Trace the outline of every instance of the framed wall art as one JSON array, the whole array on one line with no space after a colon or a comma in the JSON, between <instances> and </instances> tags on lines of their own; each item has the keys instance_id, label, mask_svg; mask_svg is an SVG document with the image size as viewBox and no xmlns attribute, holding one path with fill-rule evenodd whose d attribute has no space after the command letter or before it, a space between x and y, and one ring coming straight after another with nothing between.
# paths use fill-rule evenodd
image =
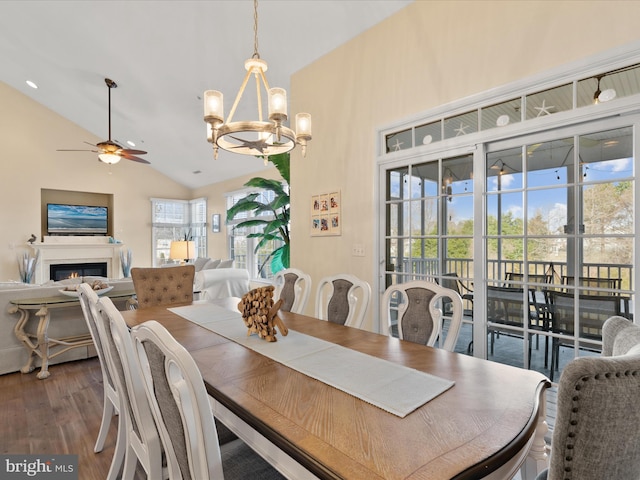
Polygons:
<instances>
[{"instance_id":1,"label":"framed wall art","mask_svg":"<svg viewBox=\"0 0 640 480\"><path fill-rule=\"evenodd\" d=\"M318 236L341 235L341 226L342 222L341 211L341 192L337 190L332 192L311 196L311 236Z\"/></svg>"},{"instance_id":2,"label":"framed wall art","mask_svg":"<svg viewBox=\"0 0 640 480\"><path fill-rule=\"evenodd\" d=\"M212 214L212 224L211 222L212 229L212 233L219 233L220 231L220 214Z\"/></svg>"}]
</instances>

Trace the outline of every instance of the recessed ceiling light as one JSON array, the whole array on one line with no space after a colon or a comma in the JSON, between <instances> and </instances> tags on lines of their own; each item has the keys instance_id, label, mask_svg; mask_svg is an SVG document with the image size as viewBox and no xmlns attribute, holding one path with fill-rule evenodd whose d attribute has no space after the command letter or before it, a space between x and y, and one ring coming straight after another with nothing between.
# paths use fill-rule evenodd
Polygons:
<instances>
[{"instance_id":1,"label":"recessed ceiling light","mask_svg":"<svg viewBox=\"0 0 640 480\"><path fill-rule=\"evenodd\" d=\"M127 140L126 142L129 146L134 147L136 146L134 142L130 140Z\"/></svg>"},{"instance_id":2,"label":"recessed ceiling light","mask_svg":"<svg viewBox=\"0 0 640 480\"><path fill-rule=\"evenodd\" d=\"M203 172L200 170L196 170L191 173L195 174L199 174Z\"/></svg>"},{"instance_id":3,"label":"recessed ceiling light","mask_svg":"<svg viewBox=\"0 0 640 480\"><path fill-rule=\"evenodd\" d=\"M510 117L507 115L505 114L498 117L496 123L497 126L500 127L508 125L510 121Z\"/></svg>"},{"instance_id":4,"label":"recessed ceiling light","mask_svg":"<svg viewBox=\"0 0 640 480\"><path fill-rule=\"evenodd\" d=\"M33 81L29 80L26 81L26 82L28 86L30 86L32 88L37 89L38 87Z\"/></svg>"}]
</instances>

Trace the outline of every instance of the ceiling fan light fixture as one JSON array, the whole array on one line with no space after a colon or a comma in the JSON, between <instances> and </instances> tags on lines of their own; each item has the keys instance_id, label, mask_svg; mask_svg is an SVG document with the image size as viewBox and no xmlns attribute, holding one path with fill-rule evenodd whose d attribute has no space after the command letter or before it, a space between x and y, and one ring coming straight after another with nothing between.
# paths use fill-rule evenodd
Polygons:
<instances>
[{"instance_id":1,"label":"ceiling fan light fixture","mask_svg":"<svg viewBox=\"0 0 640 480\"><path fill-rule=\"evenodd\" d=\"M283 124L288 119L286 90L278 87L270 88L265 73L268 68L267 62L259 58L257 33L258 21L257 0L254 0L254 52L253 57L245 61L246 74L227 118L224 118L223 92L215 90L204 91L204 120L207 124L207 141L213 144L214 156L217 160L219 148L234 153L255 156L267 156L289 152L300 144L303 157L306 153L307 142L311 140L311 116L307 113L296 115L296 133ZM233 117L249 80L252 74L255 78L257 100L258 120L242 121L233 121ZM262 88L267 93L268 121L263 118L262 98L263 100Z\"/></svg>"},{"instance_id":2,"label":"ceiling fan light fixture","mask_svg":"<svg viewBox=\"0 0 640 480\"><path fill-rule=\"evenodd\" d=\"M112 165L117 163L121 160L121 156L117 154L113 153L99 153L98 156L99 160L104 163Z\"/></svg>"}]
</instances>

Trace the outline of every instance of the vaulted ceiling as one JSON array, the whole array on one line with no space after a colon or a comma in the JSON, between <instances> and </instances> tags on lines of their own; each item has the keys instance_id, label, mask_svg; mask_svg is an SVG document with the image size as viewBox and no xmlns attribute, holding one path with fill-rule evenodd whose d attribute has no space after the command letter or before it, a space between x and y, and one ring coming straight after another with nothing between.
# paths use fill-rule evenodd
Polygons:
<instances>
[{"instance_id":1,"label":"vaulted ceiling","mask_svg":"<svg viewBox=\"0 0 640 480\"><path fill-rule=\"evenodd\" d=\"M254 49L253 26L253 2L248 0L180 1L137 0L119 1L4 1L0 2L0 50L1 80L102 139L108 138L107 76L119 85L112 92L112 138L123 144L129 140L135 143L135 148L146 151L150 166L188 187L194 188L264 169L260 159L221 152L218 160L214 162L203 119L202 94L207 88L224 92L227 113L245 75L244 61L252 56ZM270 65L267 74L270 85L289 89L289 79L293 73L406 6L413 0L261 0L258 9L259 54ZM255 106L241 104L234 119L255 119ZM90 148L84 142L92 139L78 138L76 144L52 145L52 150ZM78 155L90 161L96 161L96 155L89 152L56 152L55 155ZM36 82L38 89L27 86L26 80Z\"/></svg>"}]
</instances>

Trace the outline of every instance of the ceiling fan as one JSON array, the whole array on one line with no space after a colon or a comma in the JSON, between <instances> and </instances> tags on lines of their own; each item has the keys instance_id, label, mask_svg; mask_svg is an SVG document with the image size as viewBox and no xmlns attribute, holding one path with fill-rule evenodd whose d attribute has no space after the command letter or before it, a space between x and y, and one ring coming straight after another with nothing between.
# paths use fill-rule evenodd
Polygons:
<instances>
[{"instance_id":1,"label":"ceiling fan","mask_svg":"<svg viewBox=\"0 0 640 480\"><path fill-rule=\"evenodd\" d=\"M117 88L117 84L109 78L105 78L105 82L108 88L108 103L109 139L94 145L88 142L83 142L97 148L97 150L80 150L60 149L56 151L90 151L98 154L99 160L105 163L112 164L118 163L122 159L132 160L140 163L149 164L150 162L136 155L142 155L147 153L146 151L131 149L126 149L111 139L111 89Z\"/></svg>"}]
</instances>

